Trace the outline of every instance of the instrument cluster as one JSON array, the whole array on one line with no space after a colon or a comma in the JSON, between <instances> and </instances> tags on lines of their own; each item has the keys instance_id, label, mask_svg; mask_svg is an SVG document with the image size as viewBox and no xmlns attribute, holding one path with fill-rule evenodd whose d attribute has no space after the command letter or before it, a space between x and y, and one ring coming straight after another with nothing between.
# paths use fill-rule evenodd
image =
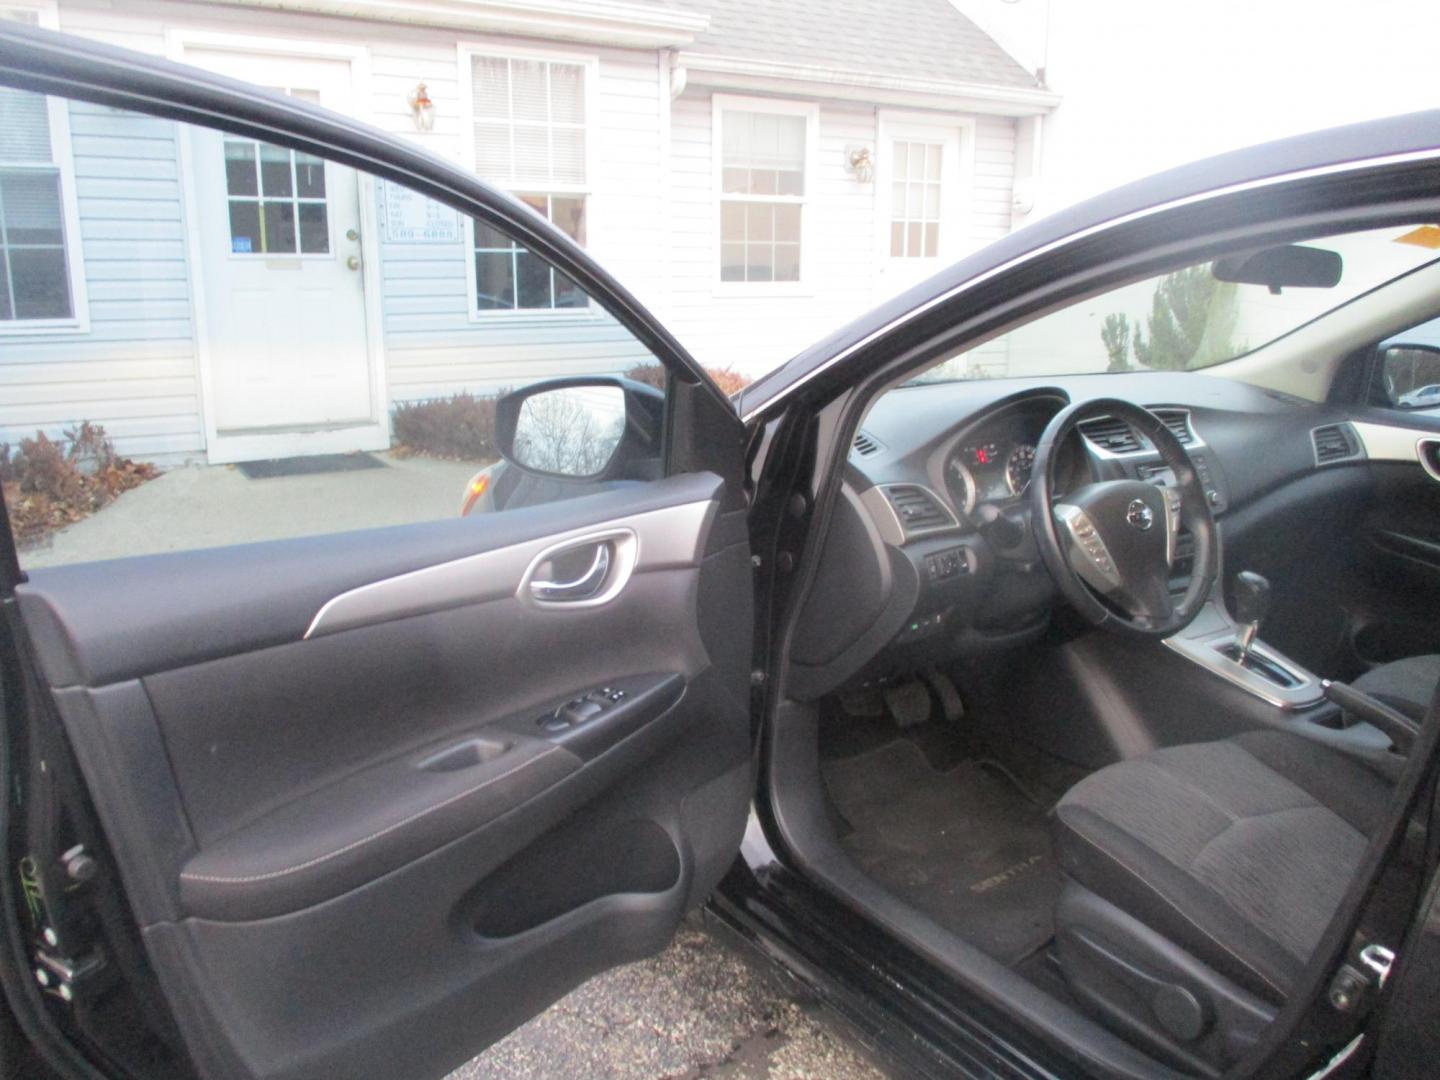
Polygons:
<instances>
[{"instance_id":1,"label":"instrument cluster","mask_svg":"<svg viewBox=\"0 0 1440 1080\"><path fill-rule=\"evenodd\" d=\"M989 439L983 438L964 442L952 451L946 464L946 479L956 506L968 515L980 502L1001 501L1021 496L1028 487L1035 458L1035 444L1023 438Z\"/></svg>"}]
</instances>

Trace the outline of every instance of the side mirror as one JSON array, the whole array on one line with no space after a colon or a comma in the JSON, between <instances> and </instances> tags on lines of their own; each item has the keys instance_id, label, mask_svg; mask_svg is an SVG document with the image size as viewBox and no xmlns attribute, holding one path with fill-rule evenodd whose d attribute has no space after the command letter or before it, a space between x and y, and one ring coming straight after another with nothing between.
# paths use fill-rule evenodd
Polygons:
<instances>
[{"instance_id":1,"label":"side mirror","mask_svg":"<svg viewBox=\"0 0 1440 1080\"><path fill-rule=\"evenodd\" d=\"M496 437L499 450L507 461L534 475L574 480L641 479L654 477L659 460L664 398L663 392L630 380L611 376L584 376L543 381L501 396L496 405Z\"/></svg>"},{"instance_id":2,"label":"side mirror","mask_svg":"<svg viewBox=\"0 0 1440 1080\"><path fill-rule=\"evenodd\" d=\"M1381 347L1378 367L1375 403L1393 408L1409 410L1433 409L1440 413L1440 346L1414 343L1396 343Z\"/></svg>"},{"instance_id":3,"label":"side mirror","mask_svg":"<svg viewBox=\"0 0 1440 1080\"><path fill-rule=\"evenodd\" d=\"M1296 245L1285 245L1217 259L1211 265L1212 276L1218 281L1242 284L1257 284L1266 286L1272 294L1278 294L1286 287L1332 288L1339 284L1343 270L1343 260L1339 253L1330 250Z\"/></svg>"}]
</instances>

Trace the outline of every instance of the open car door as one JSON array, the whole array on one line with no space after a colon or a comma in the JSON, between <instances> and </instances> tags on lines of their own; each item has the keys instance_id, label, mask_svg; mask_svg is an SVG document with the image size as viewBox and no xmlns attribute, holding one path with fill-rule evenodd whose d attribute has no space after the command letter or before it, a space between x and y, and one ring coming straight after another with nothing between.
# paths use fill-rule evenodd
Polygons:
<instances>
[{"instance_id":1,"label":"open car door","mask_svg":"<svg viewBox=\"0 0 1440 1080\"><path fill-rule=\"evenodd\" d=\"M502 402L498 426L508 468L554 477L550 500L455 517L463 489L446 487L432 514L365 530L346 527L360 506L327 504L319 487L307 523L277 521L274 540L234 543L221 526L248 522L236 536L254 536L261 479L219 508L194 490L141 524L136 556L84 559L105 547L106 516L139 508L147 491L123 496L84 524L99 546L18 551L6 529L3 562L7 995L28 1036L50 1047L77 1042L104 1074L155 1075L188 1062L205 1078L434 1077L454 1068L589 976L665 945L685 911L703 900L736 855L751 796L751 564L744 506L742 429L729 403L676 343L574 243L521 205L451 165L307 104L175 65L24 28L0 29L0 83L14 108L63 119L93 185L100 151L126 139L146 140L133 199L189 190L189 258L209 260L204 238L217 231L229 247L212 264L235 276L235 293L274 288L253 311L282 322L315 273L318 290L350 288L372 305L391 365L439 363L440 337L453 333L465 363L499 365L510 385L569 376ZM305 346L266 376L285 397L293 369L321 362L332 325L301 311ZM469 282L433 289L426 362L403 334L427 280ZM211 441L294 437L294 417L227 430L222 407ZM155 237L179 251L158 204L126 226L135 245ZM664 393L610 375L640 361L665 366ZM216 465L175 471L197 485L240 475ZM106 244L88 245L81 273L97 274ZM41 354L44 334L3 345ZM228 345L211 341L211 374Z\"/></svg>"}]
</instances>

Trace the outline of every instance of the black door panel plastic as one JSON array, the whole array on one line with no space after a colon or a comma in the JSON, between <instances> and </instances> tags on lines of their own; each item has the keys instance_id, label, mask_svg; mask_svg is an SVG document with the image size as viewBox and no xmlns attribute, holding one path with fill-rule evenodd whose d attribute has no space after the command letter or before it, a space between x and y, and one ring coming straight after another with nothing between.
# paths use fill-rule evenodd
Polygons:
<instances>
[{"instance_id":1,"label":"black door panel plastic","mask_svg":"<svg viewBox=\"0 0 1440 1080\"><path fill-rule=\"evenodd\" d=\"M572 530L720 497L721 480L711 473L697 473L570 500L487 515L413 525L41 569L31 572L31 583L16 592L48 682L53 686L98 685L300 640L322 607L336 596L359 587L476 554L543 539Z\"/></svg>"},{"instance_id":2,"label":"black door panel plastic","mask_svg":"<svg viewBox=\"0 0 1440 1080\"><path fill-rule=\"evenodd\" d=\"M110 842L149 951L193 1054L211 1076L283 1078L428 1077L452 1068L592 973L663 946L684 910L707 894L735 854L751 794L748 698L751 569L742 513L719 514L719 480L699 475L495 518L178 555L40 572L23 589L22 610ZM530 553L557 536L610 527L634 528L640 542L633 572L613 600L595 607L537 607L518 586ZM330 598L416 571L459 562L461 571L424 575L423 605L306 640L304 633ZM568 729L545 723L561 705L587 696L607 702Z\"/></svg>"}]
</instances>

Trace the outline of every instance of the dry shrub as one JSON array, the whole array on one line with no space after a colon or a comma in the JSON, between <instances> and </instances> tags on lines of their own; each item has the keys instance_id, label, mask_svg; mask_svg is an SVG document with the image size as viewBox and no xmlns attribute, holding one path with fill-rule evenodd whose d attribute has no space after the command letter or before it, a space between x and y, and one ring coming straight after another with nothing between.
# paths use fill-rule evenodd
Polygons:
<instances>
[{"instance_id":1,"label":"dry shrub","mask_svg":"<svg viewBox=\"0 0 1440 1080\"><path fill-rule=\"evenodd\" d=\"M707 367L706 371L715 381L725 394L732 395L749 384L752 380L727 365L726 367ZM625 372L625 377L663 390L665 383L665 370L660 364L639 364Z\"/></svg>"},{"instance_id":2,"label":"dry shrub","mask_svg":"<svg viewBox=\"0 0 1440 1080\"><path fill-rule=\"evenodd\" d=\"M495 440L495 398L461 393L447 398L398 404L394 409L392 429L396 452L426 455L459 460L487 461L497 456Z\"/></svg>"},{"instance_id":3,"label":"dry shrub","mask_svg":"<svg viewBox=\"0 0 1440 1080\"><path fill-rule=\"evenodd\" d=\"M23 439L13 452L8 444L0 444L0 477L16 543L28 546L100 509L124 492L160 475L156 466L120 457L102 427L86 421L63 432L64 440L53 440L39 430L33 439Z\"/></svg>"}]
</instances>

